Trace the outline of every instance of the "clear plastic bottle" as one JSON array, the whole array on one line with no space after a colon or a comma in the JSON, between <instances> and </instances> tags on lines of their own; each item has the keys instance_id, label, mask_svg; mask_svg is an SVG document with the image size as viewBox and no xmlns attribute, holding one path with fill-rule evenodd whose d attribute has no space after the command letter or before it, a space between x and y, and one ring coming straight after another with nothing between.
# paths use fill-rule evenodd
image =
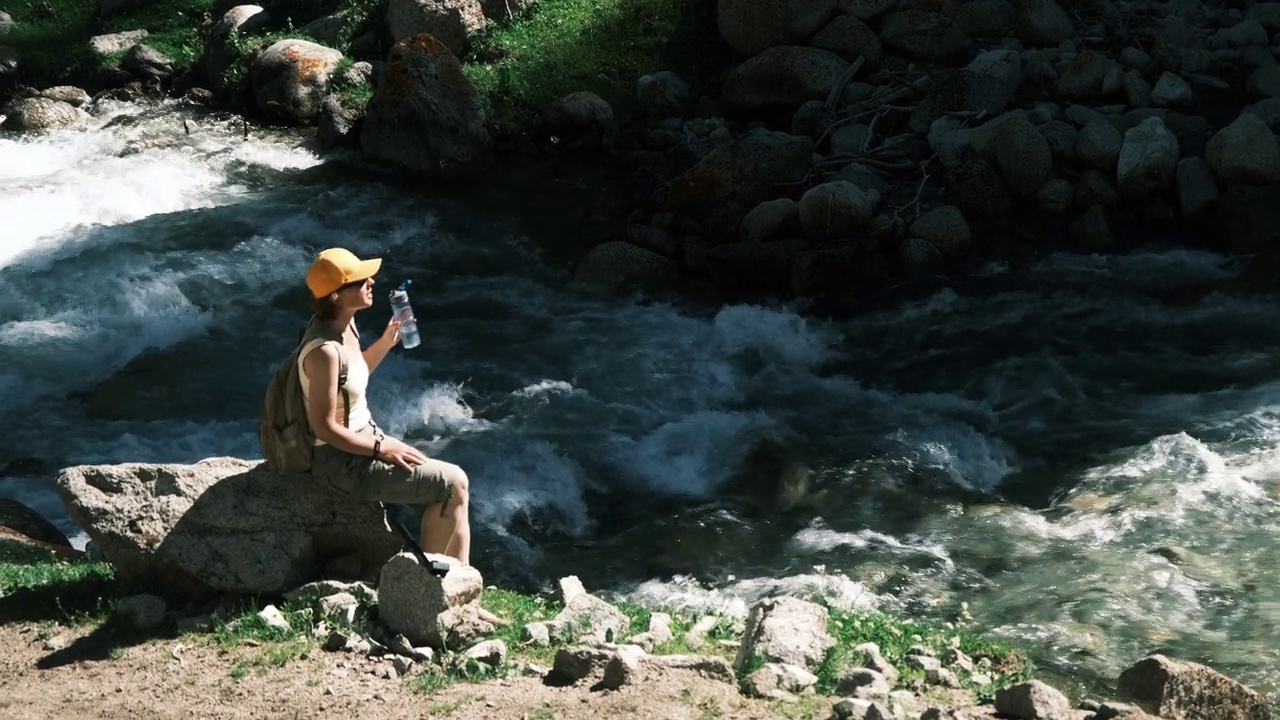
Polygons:
<instances>
[{"instance_id":1,"label":"clear plastic bottle","mask_svg":"<svg viewBox=\"0 0 1280 720\"><path fill-rule=\"evenodd\" d=\"M420 345L420 336L416 324L416 320L409 299L407 288L412 280L406 280L400 287L390 293L390 300L393 312L393 316L399 318L401 324L399 329L402 346L407 349L411 349Z\"/></svg>"}]
</instances>

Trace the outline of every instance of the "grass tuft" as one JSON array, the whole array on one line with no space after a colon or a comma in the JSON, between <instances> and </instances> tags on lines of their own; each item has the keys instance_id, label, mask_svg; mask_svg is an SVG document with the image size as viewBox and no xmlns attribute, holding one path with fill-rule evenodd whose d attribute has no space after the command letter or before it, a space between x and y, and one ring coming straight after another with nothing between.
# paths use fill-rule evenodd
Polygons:
<instances>
[{"instance_id":1,"label":"grass tuft","mask_svg":"<svg viewBox=\"0 0 1280 720\"><path fill-rule=\"evenodd\" d=\"M72 624L82 624L104 621L114 609L116 599L126 594L126 589L117 581L113 568L105 563L81 561L72 563L58 562L46 562L37 564L0 562L0 620L36 620L57 621Z\"/></svg>"},{"instance_id":2,"label":"grass tuft","mask_svg":"<svg viewBox=\"0 0 1280 720\"><path fill-rule=\"evenodd\" d=\"M637 78L655 67L663 47L680 21L681 0L540 0L527 15L506 26L495 28L464 57L464 69L484 98L489 123L497 135L517 134L531 125L545 106L567 93L583 90L593 91L616 107L631 105Z\"/></svg>"}]
</instances>

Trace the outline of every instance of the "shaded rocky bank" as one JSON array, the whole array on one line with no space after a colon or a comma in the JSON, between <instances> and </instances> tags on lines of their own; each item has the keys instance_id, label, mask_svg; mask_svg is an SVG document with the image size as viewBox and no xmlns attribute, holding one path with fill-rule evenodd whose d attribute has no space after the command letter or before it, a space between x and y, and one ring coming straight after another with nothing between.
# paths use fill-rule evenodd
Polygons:
<instances>
[{"instance_id":1,"label":"shaded rocky bank","mask_svg":"<svg viewBox=\"0 0 1280 720\"><path fill-rule=\"evenodd\" d=\"M634 98L618 109L591 92L573 93L550 105L521 134L494 138L479 95L457 59L491 22L480 5L459 17L430 2L391 5L367 32L328 35L333 44L256 33L278 26L282 15L314 36L329 18L304 18L285 5L232 7L207 29L202 58L180 75L137 34L94 41L123 54L117 72L128 93L164 92L231 106L269 123L315 127L321 145L353 148L371 162L395 166L429 188L492 185L513 164L560 173L559 162L603 163L617 183L616 203L594 213L601 222L574 239L580 281L598 285L666 288L692 282L734 297L811 297L856 304L876 294L963 275L993 259L1017 260L1051 251L1118 253L1138 247L1191 246L1256 257L1254 279L1269 281L1274 229L1269 198L1280 191L1280 91L1272 87L1280 4L1251 2L1229 7L1152 0L1075 2L990 0L921 2L816 0L800 3L722 2L689 23L706 48L702 76L687 79L665 69L636 78ZM35 129L84 122L88 94L73 88L24 89L9 107L6 127Z\"/></svg>"},{"instance_id":2,"label":"shaded rocky bank","mask_svg":"<svg viewBox=\"0 0 1280 720\"><path fill-rule=\"evenodd\" d=\"M375 507L353 513L317 485L293 486L256 464L222 457L191 465L78 466L62 471L56 480L59 495L93 542L93 552L113 567L117 585L130 591L113 599L112 621L101 629L168 638L174 633L246 633L244 643L300 643L343 658L344 668L389 682L499 681L510 676L534 677L547 687L583 686L595 696L646 685L672 671L689 672L753 698L800 708L805 716L841 718L1001 718L1099 720L1114 718L1270 718L1266 698L1204 666L1154 654L1121 673L1108 697L1074 702L1047 684L1030 678L1029 665L1014 651L981 640L965 630L963 622L928 627L870 611L853 611L798 597L770 597L754 602L745 618L639 608L593 595L574 577L562 578L551 597L537 598L486 587L479 570L437 555L451 566L444 578L428 573L400 545ZM37 612L34 588L21 588L0 598L0 609L11 619ZM45 644L52 657L75 656L76 648L51 635ZM22 541L20 528L0 533L5 554ZM482 601L507 617L508 625L494 625L482 610ZM237 616L237 600L252 596L255 613ZM33 547L67 543L46 536Z\"/></svg>"}]
</instances>

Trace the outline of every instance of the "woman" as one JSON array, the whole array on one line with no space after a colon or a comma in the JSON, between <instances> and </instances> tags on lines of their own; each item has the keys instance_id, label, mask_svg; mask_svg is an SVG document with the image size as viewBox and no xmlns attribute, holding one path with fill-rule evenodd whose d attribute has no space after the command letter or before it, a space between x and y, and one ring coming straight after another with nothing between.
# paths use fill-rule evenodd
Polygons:
<instances>
[{"instance_id":1,"label":"woman","mask_svg":"<svg viewBox=\"0 0 1280 720\"><path fill-rule=\"evenodd\" d=\"M316 438L312 464L312 476L365 500L427 506L421 522L421 546L425 552L450 555L469 566L470 534L468 515L469 479L459 466L429 458L412 446L381 431L373 420L365 397L369 376L399 339L399 322L393 317L380 338L362 352L354 321L355 313L373 306L373 277L381 266L381 259L362 260L342 247L322 251L310 267L306 279L313 298L313 320L299 355L299 371L310 425ZM340 354L346 360L347 374L344 386L339 388Z\"/></svg>"}]
</instances>

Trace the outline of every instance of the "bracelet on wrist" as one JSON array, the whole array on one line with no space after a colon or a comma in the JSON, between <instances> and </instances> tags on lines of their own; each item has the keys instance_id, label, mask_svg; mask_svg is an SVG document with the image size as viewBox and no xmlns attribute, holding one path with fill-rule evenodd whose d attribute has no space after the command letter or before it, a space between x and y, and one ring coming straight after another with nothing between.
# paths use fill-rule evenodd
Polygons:
<instances>
[{"instance_id":1,"label":"bracelet on wrist","mask_svg":"<svg viewBox=\"0 0 1280 720\"><path fill-rule=\"evenodd\" d=\"M379 459L380 450L381 444L381 439L375 440L372 456L375 459Z\"/></svg>"}]
</instances>

